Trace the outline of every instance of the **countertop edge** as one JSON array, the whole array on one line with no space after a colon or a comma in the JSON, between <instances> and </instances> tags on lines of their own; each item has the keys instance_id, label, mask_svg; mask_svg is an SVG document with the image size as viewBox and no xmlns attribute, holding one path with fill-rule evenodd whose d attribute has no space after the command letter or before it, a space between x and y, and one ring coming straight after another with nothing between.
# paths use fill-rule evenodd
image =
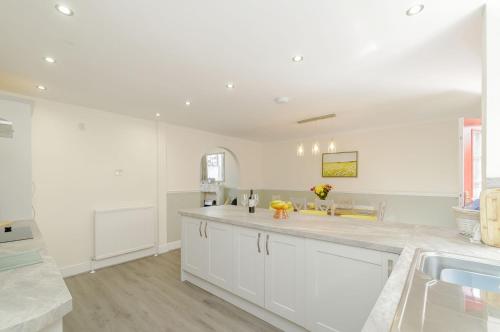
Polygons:
<instances>
[{"instance_id":1,"label":"countertop edge","mask_svg":"<svg viewBox=\"0 0 500 332\"><path fill-rule=\"evenodd\" d=\"M276 226L265 225L256 223L241 222L233 219L210 216L186 210L180 210L178 213L182 216L204 219L210 221L227 223L232 225L251 228L266 231L284 234L317 240L331 242L339 244L354 246L362 248L386 252L390 253L399 254L403 251L404 247L399 247L358 240L329 235L321 235L316 232L312 232L302 229L300 231L280 227L278 223Z\"/></svg>"},{"instance_id":2,"label":"countertop edge","mask_svg":"<svg viewBox=\"0 0 500 332\"><path fill-rule=\"evenodd\" d=\"M72 298L54 258L48 255L46 249L42 236L35 221L24 221L14 223L14 227L17 225L29 225L33 231L34 239L3 243L0 247L0 252L10 253L13 252L21 252L27 250L35 250L39 252L44 262L15 269L4 271L5 275L0 275L0 279L4 276L7 287L0 290L7 293L5 296L11 300L15 309L9 312L3 308L2 313L11 316L10 321L5 321L5 325L0 327L0 332L16 332L21 331L25 332L38 331L60 320L73 309ZM22 305L23 301L30 301L38 299L43 305L40 309L34 310L29 307L24 310L28 313L22 313L23 309L18 309ZM51 286L42 290L41 294L37 294L38 284L44 278L49 278ZM26 291L25 285L27 281L34 277L33 294ZM19 295L20 299L16 301L12 294L18 287L23 287L24 294ZM9 309L9 302L5 305ZM20 318L15 318L17 314Z\"/></svg>"}]
</instances>

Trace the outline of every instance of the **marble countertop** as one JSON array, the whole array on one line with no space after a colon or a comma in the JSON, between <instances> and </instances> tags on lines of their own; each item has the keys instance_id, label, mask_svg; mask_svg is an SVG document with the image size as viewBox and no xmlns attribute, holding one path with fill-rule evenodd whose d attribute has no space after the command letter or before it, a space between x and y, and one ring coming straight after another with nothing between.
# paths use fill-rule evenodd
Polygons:
<instances>
[{"instance_id":1,"label":"marble countertop","mask_svg":"<svg viewBox=\"0 0 500 332\"><path fill-rule=\"evenodd\" d=\"M37 250L43 259L42 263L0 272L0 331L38 331L60 319L72 310L72 298L66 286L54 259L48 255L42 238L35 222L31 221L15 222L14 227L20 225L28 225L32 228L34 239L4 243L0 243L0 255L15 253L32 250Z\"/></svg>"},{"instance_id":2,"label":"marble countertop","mask_svg":"<svg viewBox=\"0 0 500 332\"><path fill-rule=\"evenodd\" d=\"M411 262L417 248L440 251L493 259L500 259L500 249L490 247L480 244L472 244L467 240L458 235L457 230L428 226L397 223L374 222L336 217L301 215L292 212L289 219L285 221L277 221L272 218L273 211L258 208L256 214L249 214L245 208L230 206L218 206L216 207L191 209L178 211L181 215L240 226L303 237L393 253L400 255L391 275L383 289L363 328L364 332L378 332L389 331L409 273Z\"/></svg>"}]
</instances>

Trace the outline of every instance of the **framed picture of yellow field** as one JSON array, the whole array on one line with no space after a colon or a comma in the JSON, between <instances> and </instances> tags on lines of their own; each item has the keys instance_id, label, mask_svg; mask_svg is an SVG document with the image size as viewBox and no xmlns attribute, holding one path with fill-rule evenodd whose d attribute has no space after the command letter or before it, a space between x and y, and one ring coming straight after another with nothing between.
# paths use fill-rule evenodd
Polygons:
<instances>
[{"instance_id":1,"label":"framed picture of yellow field","mask_svg":"<svg viewBox=\"0 0 500 332\"><path fill-rule=\"evenodd\" d=\"M350 152L326 153L322 154L322 177L358 177L358 151L352 151Z\"/></svg>"}]
</instances>

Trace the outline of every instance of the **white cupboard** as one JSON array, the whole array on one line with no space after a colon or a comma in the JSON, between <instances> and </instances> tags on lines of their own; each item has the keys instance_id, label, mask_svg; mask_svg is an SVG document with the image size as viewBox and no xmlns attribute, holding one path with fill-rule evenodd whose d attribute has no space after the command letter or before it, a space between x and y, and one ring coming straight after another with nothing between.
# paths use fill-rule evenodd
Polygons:
<instances>
[{"instance_id":1,"label":"white cupboard","mask_svg":"<svg viewBox=\"0 0 500 332\"><path fill-rule=\"evenodd\" d=\"M206 246L207 248L207 243L204 238L203 231L204 221L187 217L183 217L182 228L182 266L184 270L201 278L205 278L206 273L207 253Z\"/></svg>"},{"instance_id":2,"label":"white cupboard","mask_svg":"<svg viewBox=\"0 0 500 332\"><path fill-rule=\"evenodd\" d=\"M202 279L238 297L260 308L264 308L269 314L288 322L290 327L305 328L311 331L334 331L341 332L360 331L378 297L398 257L397 255L378 251L270 232L266 232L251 228L234 226L226 223L199 220L194 218L183 217L182 228L182 270Z\"/></svg>"},{"instance_id":3,"label":"white cupboard","mask_svg":"<svg viewBox=\"0 0 500 332\"><path fill-rule=\"evenodd\" d=\"M231 225L214 222L206 222L202 233L208 246L207 251L207 280L212 283L224 289L228 290L232 290L233 272L232 266L233 258L233 229Z\"/></svg>"},{"instance_id":4,"label":"white cupboard","mask_svg":"<svg viewBox=\"0 0 500 332\"><path fill-rule=\"evenodd\" d=\"M233 292L244 299L260 306L264 308L265 274L265 257L264 253L265 247L264 238L266 234L261 231L240 227L234 227L233 232L233 259L234 279Z\"/></svg>"},{"instance_id":5,"label":"white cupboard","mask_svg":"<svg viewBox=\"0 0 500 332\"><path fill-rule=\"evenodd\" d=\"M265 249L266 253L265 278L265 308L299 325L303 325L305 316L305 263L304 259L305 251L305 239L297 237L284 235L273 233L267 233Z\"/></svg>"},{"instance_id":6,"label":"white cupboard","mask_svg":"<svg viewBox=\"0 0 500 332\"><path fill-rule=\"evenodd\" d=\"M306 247L306 288L307 328L312 331L338 331L345 332L361 330L388 277L395 255L380 252L366 249L313 240L308 240Z\"/></svg>"}]
</instances>

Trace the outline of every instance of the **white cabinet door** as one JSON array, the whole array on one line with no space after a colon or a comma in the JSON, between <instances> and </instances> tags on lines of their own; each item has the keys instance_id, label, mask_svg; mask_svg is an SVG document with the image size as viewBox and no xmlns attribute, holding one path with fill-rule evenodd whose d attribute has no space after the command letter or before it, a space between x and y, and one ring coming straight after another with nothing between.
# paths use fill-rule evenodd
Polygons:
<instances>
[{"instance_id":1,"label":"white cabinet door","mask_svg":"<svg viewBox=\"0 0 500 332\"><path fill-rule=\"evenodd\" d=\"M264 306L265 278L265 247L264 249L265 234L261 231L245 228L233 227L233 275L234 279L233 288L233 292L239 296L251 302L263 307Z\"/></svg>"},{"instance_id":2,"label":"white cabinet door","mask_svg":"<svg viewBox=\"0 0 500 332\"><path fill-rule=\"evenodd\" d=\"M312 331L338 331L343 332L360 331L379 295L388 275L386 260L387 256L383 253L376 251L313 240L306 240L306 286L307 328Z\"/></svg>"},{"instance_id":3,"label":"white cabinet door","mask_svg":"<svg viewBox=\"0 0 500 332\"><path fill-rule=\"evenodd\" d=\"M204 226L202 233L208 245L208 255L207 280L216 285L227 290L232 290L233 270L233 238L232 225L208 221Z\"/></svg>"},{"instance_id":4,"label":"white cabinet door","mask_svg":"<svg viewBox=\"0 0 500 332\"><path fill-rule=\"evenodd\" d=\"M206 277L208 254L207 249L207 242L204 238L203 229L205 222L201 220L187 217L182 217L182 243L181 241L182 248L181 252L182 260L182 269L202 278Z\"/></svg>"},{"instance_id":5,"label":"white cabinet door","mask_svg":"<svg viewBox=\"0 0 500 332\"><path fill-rule=\"evenodd\" d=\"M305 320L305 260L305 239L273 233L266 233L264 249L266 254L265 271L265 307L269 310L299 325L303 325Z\"/></svg>"}]
</instances>

